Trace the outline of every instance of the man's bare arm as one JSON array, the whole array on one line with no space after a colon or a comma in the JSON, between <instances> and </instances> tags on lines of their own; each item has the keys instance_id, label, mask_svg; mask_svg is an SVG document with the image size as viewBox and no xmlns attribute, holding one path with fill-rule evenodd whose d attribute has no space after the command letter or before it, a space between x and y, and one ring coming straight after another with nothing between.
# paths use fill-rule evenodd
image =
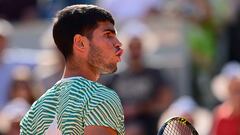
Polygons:
<instances>
[{"instance_id":1,"label":"man's bare arm","mask_svg":"<svg viewBox=\"0 0 240 135\"><path fill-rule=\"evenodd\" d=\"M117 131L111 128L102 126L87 126L84 130L84 135L117 135Z\"/></svg>"}]
</instances>

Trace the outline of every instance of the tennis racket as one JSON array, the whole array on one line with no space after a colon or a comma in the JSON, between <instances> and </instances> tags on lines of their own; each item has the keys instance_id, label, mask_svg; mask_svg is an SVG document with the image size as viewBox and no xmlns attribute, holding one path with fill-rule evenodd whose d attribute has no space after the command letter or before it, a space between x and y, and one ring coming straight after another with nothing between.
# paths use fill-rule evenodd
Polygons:
<instances>
[{"instance_id":1,"label":"tennis racket","mask_svg":"<svg viewBox=\"0 0 240 135\"><path fill-rule=\"evenodd\" d=\"M158 132L158 135L199 135L195 128L192 126L190 122L188 122L185 118L179 117L174 117L165 122Z\"/></svg>"}]
</instances>

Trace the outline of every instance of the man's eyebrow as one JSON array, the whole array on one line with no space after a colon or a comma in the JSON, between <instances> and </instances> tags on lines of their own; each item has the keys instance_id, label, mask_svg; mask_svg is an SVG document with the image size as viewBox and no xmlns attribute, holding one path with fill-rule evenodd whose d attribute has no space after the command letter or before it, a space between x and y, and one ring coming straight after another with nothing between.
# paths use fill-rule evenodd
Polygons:
<instances>
[{"instance_id":1,"label":"man's eyebrow","mask_svg":"<svg viewBox=\"0 0 240 135\"><path fill-rule=\"evenodd\" d=\"M116 34L116 31L113 29L104 29L103 32L110 32L114 34Z\"/></svg>"}]
</instances>

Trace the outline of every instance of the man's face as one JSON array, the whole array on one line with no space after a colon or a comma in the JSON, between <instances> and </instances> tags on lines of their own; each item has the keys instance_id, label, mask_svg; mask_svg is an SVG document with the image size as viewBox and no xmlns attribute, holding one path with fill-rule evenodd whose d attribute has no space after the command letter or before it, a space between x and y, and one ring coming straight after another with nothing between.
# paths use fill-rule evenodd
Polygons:
<instances>
[{"instance_id":1,"label":"man's face","mask_svg":"<svg viewBox=\"0 0 240 135\"><path fill-rule=\"evenodd\" d=\"M136 37L135 37L131 39L129 44L129 48L130 58L134 60L139 59L141 59L142 51L142 44L140 39Z\"/></svg>"},{"instance_id":2,"label":"man's face","mask_svg":"<svg viewBox=\"0 0 240 135\"><path fill-rule=\"evenodd\" d=\"M107 22L100 22L98 23L98 27L94 30L92 34L92 38L90 41L90 48L88 56L88 64L95 68L102 74L106 74L115 72L117 69L117 63L121 61L121 58L120 58L123 52L123 50L119 47L121 47L121 43L120 42L116 36L116 33L113 24L110 24L112 23L105 21Z\"/></svg>"}]
</instances>

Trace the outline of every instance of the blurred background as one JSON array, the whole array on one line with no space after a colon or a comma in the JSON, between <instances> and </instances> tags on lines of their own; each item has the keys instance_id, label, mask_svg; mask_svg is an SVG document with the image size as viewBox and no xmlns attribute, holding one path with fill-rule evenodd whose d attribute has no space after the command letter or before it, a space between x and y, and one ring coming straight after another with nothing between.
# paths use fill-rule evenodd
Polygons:
<instances>
[{"instance_id":1,"label":"blurred background","mask_svg":"<svg viewBox=\"0 0 240 135\"><path fill-rule=\"evenodd\" d=\"M102 76L99 82L115 89L121 98L124 109L126 129L126 135L155 135L163 122L174 116L183 116L193 123L200 135L240 135L240 44L240 0L23 0L19 1L13 0L0 0L0 99L0 135L19 135L19 122L34 101L38 98L57 81L61 78L64 67L64 60L55 47L52 37L52 21L56 12L66 6L79 3L90 4L95 4L105 8L111 12L115 19L119 38L122 42L125 54L116 74Z\"/></svg>"}]
</instances>

